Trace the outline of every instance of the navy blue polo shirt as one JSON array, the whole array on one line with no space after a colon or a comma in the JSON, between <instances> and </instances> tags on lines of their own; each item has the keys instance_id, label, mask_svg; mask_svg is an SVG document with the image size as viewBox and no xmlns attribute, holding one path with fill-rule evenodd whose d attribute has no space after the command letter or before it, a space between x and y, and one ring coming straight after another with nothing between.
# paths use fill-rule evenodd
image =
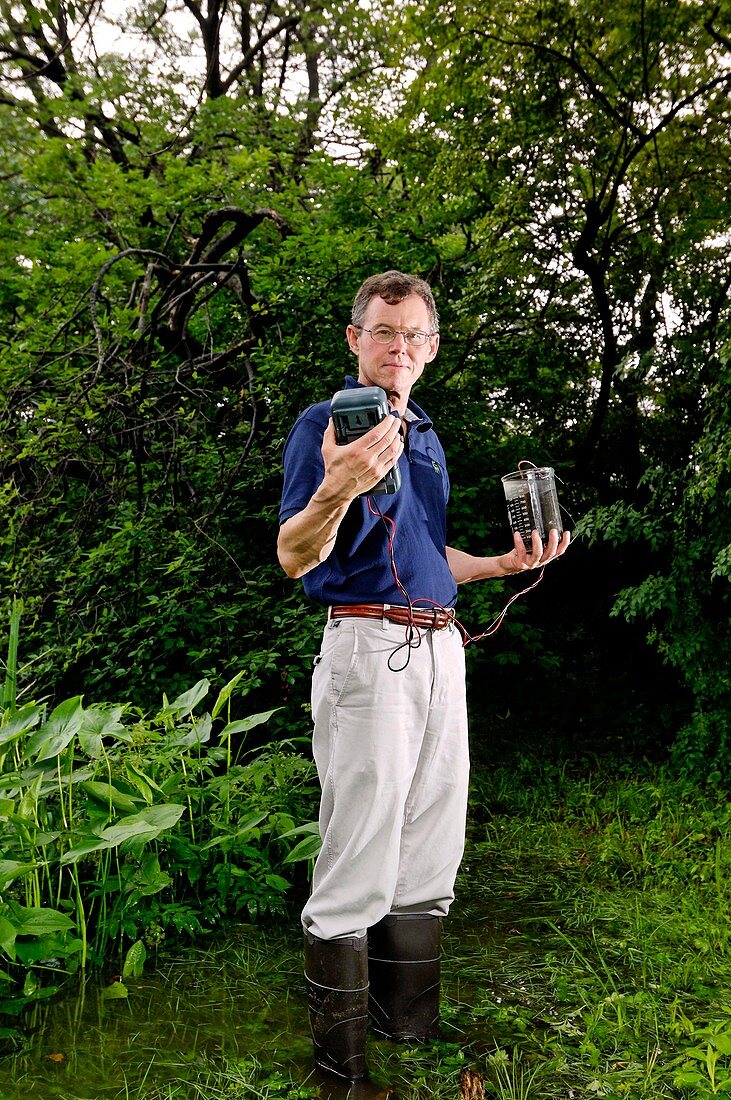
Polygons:
<instances>
[{"instance_id":1,"label":"navy blue polo shirt","mask_svg":"<svg viewBox=\"0 0 731 1100\"><path fill-rule=\"evenodd\" d=\"M402 485L396 494L373 497L383 513L397 524L393 550L399 579L415 605L422 598L450 608L456 601L457 587L446 560L446 509L450 488L444 452L430 419L411 399L408 403L410 423L404 450L398 462ZM370 513L365 496L352 501L340 526L334 547L327 559L302 577L304 590L311 599L325 605L365 603L405 604L405 599L394 581L388 553L388 531L379 517ZM279 517L280 524L304 509L323 480L322 438L330 416L330 400L310 406L297 419L287 439L283 453L284 485ZM360 383L348 375L345 380L346 388L359 387Z\"/></svg>"}]
</instances>

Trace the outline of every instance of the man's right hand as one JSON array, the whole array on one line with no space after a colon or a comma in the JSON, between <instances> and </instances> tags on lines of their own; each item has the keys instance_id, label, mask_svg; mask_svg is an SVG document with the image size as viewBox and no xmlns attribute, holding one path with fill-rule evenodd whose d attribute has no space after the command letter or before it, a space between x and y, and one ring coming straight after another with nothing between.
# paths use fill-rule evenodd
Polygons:
<instances>
[{"instance_id":1,"label":"man's right hand","mask_svg":"<svg viewBox=\"0 0 731 1100\"><path fill-rule=\"evenodd\" d=\"M399 432L400 420L394 416L388 416L361 437L344 446L337 445L332 419L324 432L321 449L325 470L323 480L304 509L284 522L280 528L278 543L278 557L284 571L293 579L299 578L325 560L333 548L339 527L352 500L373 488L397 462L404 446L403 439Z\"/></svg>"},{"instance_id":2,"label":"man's right hand","mask_svg":"<svg viewBox=\"0 0 731 1100\"><path fill-rule=\"evenodd\" d=\"M362 436L343 446L337 444L332 418L324 432L321 451L325 469L325 476L321 486L326 492L350 501L373 488L396 464L404 448L404 442L400 430L400 418L390 414Z\"/></svg>"}]
</instances>

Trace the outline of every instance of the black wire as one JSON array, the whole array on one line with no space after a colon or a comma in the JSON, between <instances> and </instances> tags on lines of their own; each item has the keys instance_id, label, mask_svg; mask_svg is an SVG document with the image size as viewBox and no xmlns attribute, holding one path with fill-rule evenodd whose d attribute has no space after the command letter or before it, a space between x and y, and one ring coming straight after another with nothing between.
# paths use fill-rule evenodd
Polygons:
<instances>
[{"instance_id":1,"label":"black wire","mask_svg":"<svg viewBox=\"0 0 731 1100\"><path fill-rule=\"evenodd\" d=\"M396 585L406 600L410 621L413 616L413 606L411 598L398 576L393 547L397 529L394 519L384 516L374 495L372 494L367 497L371 512L379 516L386 533L390 565ZM420 646L423 639L421 631L411 620L406 627L406 639L393 649L388 658L387 667L391 672L403 672L409 665L412 651ZM465 645L479 641L494 634L501 625L508 610L514 601L533 589L543 578L545 567L543 565L537 579L530 585L514 594L507 602L505 606L485 631L473 636L460 626ZM394 667L392 663L395 657L403 649L407 650L406 660L400 667ZM568 511L559 503L560 510L574 523L573 518ZM393 530L389 530L389 523L392 524Z\"/></svg>"},{"instance_id":2,"label":"black wire","mask_svg":"<svg viewBox=\"0 0 731 1100\"><path fill-rule=\"evenodd\" d=\"M403 671L409 666L412 650L418 648L422 642L422 634L411 620L406 626L406 638L388 655L387 668L394 673ZM390 564L395 583L406 600L410 621L413 616L413 604L409 594L399 578L394 555L393 545L396 533L396 524L392 518L386 519L373 495L369 495L368 499L370 504L380 518L387 535L387 543ZM404 648L407 648L406 661L397 668L392 663L397 654ZM389 530L389 521L393 526L393 531Z\"/></svg>"}]
</instances>

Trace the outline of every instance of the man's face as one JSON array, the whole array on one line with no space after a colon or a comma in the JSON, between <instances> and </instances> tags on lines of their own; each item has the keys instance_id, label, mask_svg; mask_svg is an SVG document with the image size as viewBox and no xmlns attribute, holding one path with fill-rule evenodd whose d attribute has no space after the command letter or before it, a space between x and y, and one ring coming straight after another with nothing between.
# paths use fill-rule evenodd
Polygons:
<instances>
[{"instance_id":1,"label":"man's face","mask_svg":"<svg viewBox=\"0 0 731 1100\"><path fill-rule=\"evenodd\" d=\"M403 411L412 386L422 374L425 364L433 360L438 350L439 336L434 334L423 346L410 346L399 331L388 344L374 341L369 331L381 325L397 330L416 331L430 333L432 328L426 303L415 293L398 303L389 304L379 297L372 298L368 305L362 327L348 326L346 333L350 349L357 355L359 368L358 381L364 385L383 387L393 406Z\"/></svg>"}]
</instances>

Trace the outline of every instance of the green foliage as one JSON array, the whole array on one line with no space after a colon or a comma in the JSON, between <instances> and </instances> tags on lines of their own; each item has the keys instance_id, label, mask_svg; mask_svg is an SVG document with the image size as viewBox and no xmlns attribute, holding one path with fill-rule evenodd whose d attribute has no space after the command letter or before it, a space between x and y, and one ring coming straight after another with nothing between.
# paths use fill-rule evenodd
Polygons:
<instances>
[{"instance_id":1,"label":"green foliage","mask_svg":"<svg viewBox=\"0 0 731 1100\"><path fill-rule=\"evenodd\" d=\"M567 697L598 699L604 669L648 642L680 675L676 711L693 713L652 730L662 751L679 736L677 759L697 774L726 773L728 547L728 163L724 157L728 76L721 8L710 2L630 6L609 14L597 2L406 4L395 36L391 9L378 3L264 5L191 0L175 18L146 6L119 19L140 45L122 56L92 46L108 13L79 4L36 9L25 2L0 18L0 376L0 602L22 599L28 664L52 698L119 697L152 709L163 690L181 693L191 680L243 673L239 689L256 711L288 706L274 721L297 735L320 617L280 572L275 555L281 447L297 412L334 392L352 363L342 341L350 300L364 276L395 265L431 279L442 318L441 352L414 395L436 419L453 478L449 541L472 552L502 552L510 546L498 478L523 458L554 465L563 479L562 501L587 538L525 603L517 604L488 650L470 660L476 683L497 688L474 697L480 712L514 691L513 672L528 658L554 674L553 716ZM472 634L494 619L510 586L470 586L459 609ZM636 660L633 689L642 691L643 660ZM627 626L607 622L611 607Z\"/></svg>"},{"instance_id":2,"label":"green foliage","mask_svg":"<svg viewBox=\"0 0 731 1100\"><path fill-rule=\"evenodd\" d=\"M720 9L714 3L689 8L662 4L612 14L594 3L486 6L460 1L425 5L408 25L425 59L397 105L369 104L361 122L389 166L382 171L390 186L401 186L416 210L439 258L432 268L437 273L446 336L436 366L441 424L455 484L452 536L500 550L501 528L484 524L484 509L497 516L498 505L482 470L502 474L522 458L556 466L566 480L561 496L576 517L584 516L579 532L594 564L583 570L572 552L560 579L550 574L550 585L562 587L552 607L554 620L542 620L533 606L532 630L521 632L523 605L505 622L510 644L495 651L504 666L530 658L552 661L564 688L571 673L565 643L586 622L585 653L577 696L603 690L601 680L591 687L587 669L623 658L607 650L600 617L589 627L589 608L604 604L632 625L651 621L648 640L662 658L679 671L696 714L682 734L674 758L695 775L728 776L728 167L719 153L727 123ZM489 621L498 597L470 591L460 602L464 616ZM565 579L569 561L575 561L573 591Z\"/></svg>"},{"instance_id":3,"label":"green foliage","mask_svg":"<svg viewBox=\"0 0 731 1100\"><path fill-rule=\"evenodd\" d=\"M728 407L721 393L727 393L729 368L710 361L706 376L717 378L709 398L703 431L688 462L678 469L660 465L646 472L647 505L641 510L620 501L609 507L595 509L585 519L581 529L589 540L631 547L635 554L646 556L654 567L644 579L618 593L611 614L650 622L648 639L691 689L696 705L690 722L680 731L672 753L677 765L694 777L726 783L731 775L731 683L726 655L731 647L731 592L726 564L728 541L727 518L731 487L731 461Z\"/></svg>"},{"instance_id":4,"label":"green foliage","mask_svg":"<svg viewBox=\"0 0 731 1100\"><path fill-rule=\"evenodd\" d=\"M568 1090L609 1097L709 1097L720 1093L731 1068L728 1053L731 944L726 917L731 887L731 822L726 796L656 768L572 762L559 766L525 754L476 773L472 803L480 809L457 889L465 898L462 917L468 928L479 929L482 909L489 905L490 925L453 944L459 954L460 1010L465 1000L498 1051L480 1064L487 1083L506 1070L513 1082L533 1080L529 1096L559 1097ZM494 936L492 921L504 934Z\"/></svg>"},{"instance_id":5,"label":"green foliage","mask_svg":"<svg viewBox=\"0 0 731 1100\"><path fill-rule=\"evenodd\" d=\"M311 817L315 801L313 766L287 741L246 749L247 735L272 717L272 710L233 722L230 717L231 697L243 678L240 673L221 690L210 711L196 713L211 687L205 679L149 716L129 704L85 706L77 695L52 709L30 702L17 707L7 700L0 714L0 941L8 976L20 984L3 993L0 1012L13 1012L29 1001L50 995L62 975L126 950L125 969L134 975L143 967L146 950L156 948L170 935L196 938L233 915L253 920L285 912L294 880L285 865L298 857L293 838L302 820Z\"/></svg>"},{"instance_id":6,"label":"green foliage","mask_svg":"<svg viewBox=\"0 0 731 1100\"><path fill-rule=\"evenodd\" d=\"M521 751L473 769L469 836L454 903L443 928L441 1039L425 1044L393 1044L368 1035L368 1062L375 1082L389 1082L403 1100L453 1100L472 1082L483 1086L486 1097L508 1100L566 1100L569 1095L627 1100L703 1100L724 1095L731 1066L731 938L727 913L731 899L731 817L726 795L648 764L632 767L623 760L546 762L545 751L533 756ZM37 1006L28 1043L4 1063L3 1089L10 1100L55 1088L60 1076L67 1094L127 1091L147 1100L199 1097L315 1098L320 1091L312 1078L306 995L301 978L301 935L294 921L284 925L235 926L227 937L161 954L159 971L134 978L134 954L122 978L130 998L122 1013L86 991L86 1015L66 1004ZM44 1061L51 1041L68 1055L63 1070Z\"/></svg>"}]
</instances>

